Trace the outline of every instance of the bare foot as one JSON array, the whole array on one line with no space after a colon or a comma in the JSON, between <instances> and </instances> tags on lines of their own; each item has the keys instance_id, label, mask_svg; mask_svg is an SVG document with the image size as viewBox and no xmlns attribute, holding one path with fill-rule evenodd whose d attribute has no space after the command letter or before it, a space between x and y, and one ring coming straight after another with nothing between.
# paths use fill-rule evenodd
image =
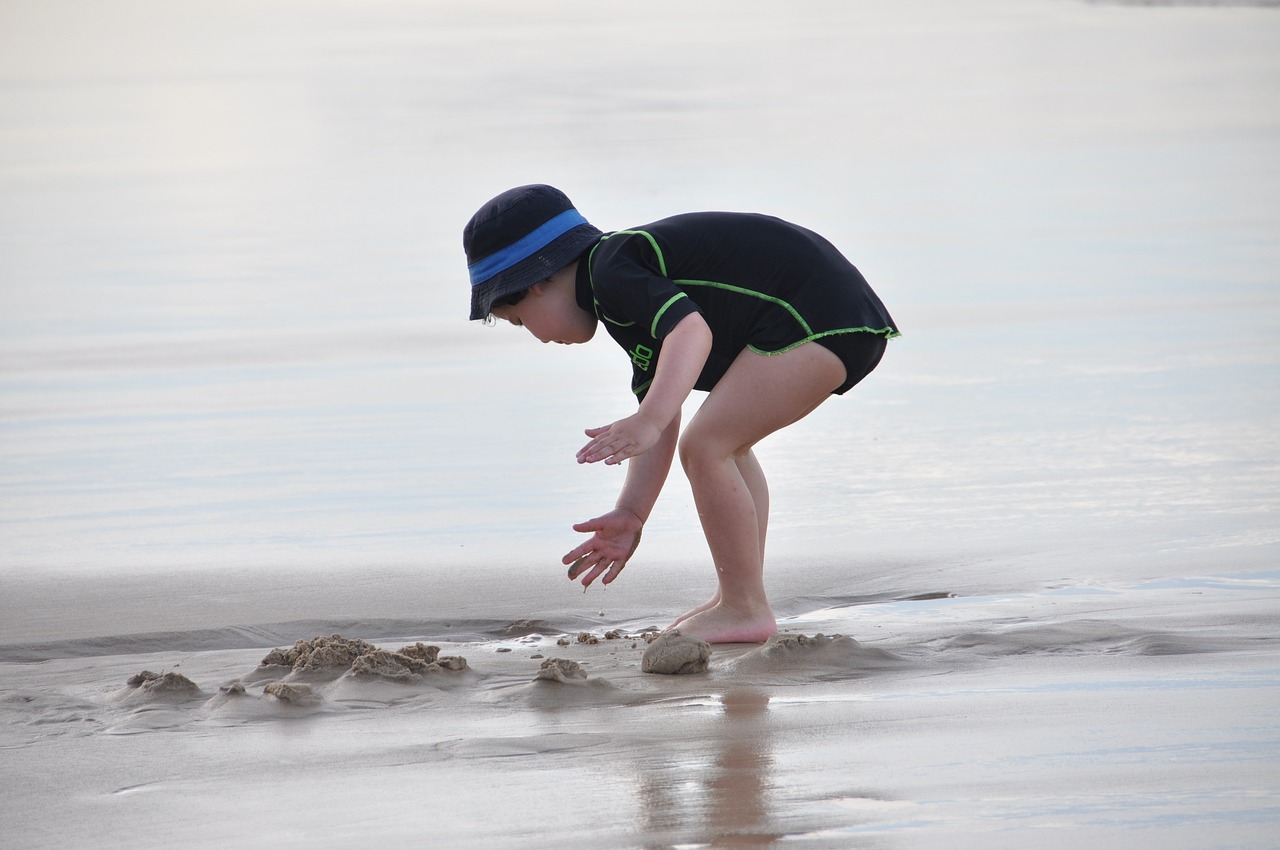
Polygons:
<instances>
[{"instance_id":1,"label":"bare foot","mask_svg":"<svg viewBox=\"0 0 1280 850\"><path fill-rule=\"evenodd\" d=\"M741 642L760 643L777 633L777 624L772 612L766 607L752 614L747 614L720 604L684 619L679 628L682 634L699 637L710 643L736 643Z\"/></svg>"},{"instance_id":2,"label":"bare foot","mask_svg":"<svg viewBox=\"0 0 1280 850\"><path fill-rule=\"evenodd\" d=\"M665 631L669 631L675 628L693 616L709 609L720 603L720 592L718 588L716 593L707 601L684 613L669 625Z\"/></svg>"}]
</instances>

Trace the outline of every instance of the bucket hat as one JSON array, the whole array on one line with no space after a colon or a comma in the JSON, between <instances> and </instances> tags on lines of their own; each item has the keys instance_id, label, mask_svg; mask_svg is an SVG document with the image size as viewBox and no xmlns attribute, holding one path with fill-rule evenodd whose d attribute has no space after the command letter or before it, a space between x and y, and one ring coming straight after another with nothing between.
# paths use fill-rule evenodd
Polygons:
<instances>
[{"instance_id":1,"label":"bucket hat","mask_svg":"<svg viewBox=\"0 0 1280 850\"><path fill-rule=\"evenodd\" d=\"M489 317L495 300L528 288L569 264L603 235L578 212L564 193L550 185L534 184L511 189L497 196L480 208L464 228L463 239L471 285L471 321Z\"/></svg>"}]
</instances>

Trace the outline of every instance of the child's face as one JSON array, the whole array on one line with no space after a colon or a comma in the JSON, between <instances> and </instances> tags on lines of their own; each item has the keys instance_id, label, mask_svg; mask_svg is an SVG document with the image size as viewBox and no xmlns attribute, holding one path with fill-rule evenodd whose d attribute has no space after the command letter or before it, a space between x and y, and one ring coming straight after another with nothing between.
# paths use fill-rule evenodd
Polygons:
<instances>
[{"instance_id":1,"label":"child's face","mask_svg":"<svg viewBox=\"0 0 1280 850\"><path fill-rule=\"evenodd\" d=\"M495 317L525 328L543 343L554 342L562 344L585 343L593 337L597 322L596 317L577 305L575 289L576 264L558 272L550 278L533 286L525 297L515 305L495 305L492 312Z\"/></svg>"}]
</instances>

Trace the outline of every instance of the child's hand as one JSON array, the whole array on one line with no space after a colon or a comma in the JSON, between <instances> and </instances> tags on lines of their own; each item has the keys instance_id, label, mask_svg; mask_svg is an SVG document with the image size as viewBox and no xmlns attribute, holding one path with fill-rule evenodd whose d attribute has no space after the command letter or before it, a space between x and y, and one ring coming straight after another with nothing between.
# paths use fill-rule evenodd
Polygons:
<instances>
[{"instance_id":1,"label":"child's hand","mask_svg":"<svg viewBox=\"0 0 1280 850\"><path fill-rule=\"evenodd\" d=\"M604 572L603 584L609 584L619 575L626 563L639 545L643 523L633 512L620 508L616 508L605 515L573 525L575 531L594 534L588 541L575 548L562 559L562 563L570 565L568 573L569 580L575 580L586 571L582 579L584 589Z\"/></svg>"},{"instance_id":2,"label":"child's hand","mask_svg":"<svg viewBox=\"0 0 1280 850\"><path fill-rule=\"evenodd\" d=\"M625 460L645 453L657 443L662 431L646 419L637 414L625 418L604 427L585 429L586 435L592 438L576 455L578 463L592 463L602 460L608 465L615 465Z\"/></svg>"}]
</instances>

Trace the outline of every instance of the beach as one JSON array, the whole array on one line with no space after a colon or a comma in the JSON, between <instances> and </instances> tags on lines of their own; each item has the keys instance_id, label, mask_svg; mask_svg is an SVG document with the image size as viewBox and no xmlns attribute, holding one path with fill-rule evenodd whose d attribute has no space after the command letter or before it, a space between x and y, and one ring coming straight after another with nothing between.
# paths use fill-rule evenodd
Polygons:
<instances>
[{"instance_id":1,"label":"beach","mask_svg":"<svg viewBox=\"0 0 1280 850\"><path fill-rule=\"evenodd\" d=\"M1280 341L1280 10L1264 5L980 1L974 3L660 4L641 10L570 2L157 4L56 2L0 6L0 840L6 847L894 848L975 847L1275 848L1280 823ZM644 673L647 636L711 594L715 580L687 483L674 469L633 561L609 588L569 583L560 557L579 542L569 526L612 507L623 469L574 463L585 430L630 413L629 362L603 335L585 346L542 346L519 329L468 322L461 226L487 197L531 181L557 184L605 231L700 208L764 211L818 230L842 249L873 285L903 330L870 378L757 448L772 496L766 578L781 634L772 644L713 646L705 671ZM340 636L344 653L313 669L284 659L292 646Z\"/></svg>"}]
</instances>

